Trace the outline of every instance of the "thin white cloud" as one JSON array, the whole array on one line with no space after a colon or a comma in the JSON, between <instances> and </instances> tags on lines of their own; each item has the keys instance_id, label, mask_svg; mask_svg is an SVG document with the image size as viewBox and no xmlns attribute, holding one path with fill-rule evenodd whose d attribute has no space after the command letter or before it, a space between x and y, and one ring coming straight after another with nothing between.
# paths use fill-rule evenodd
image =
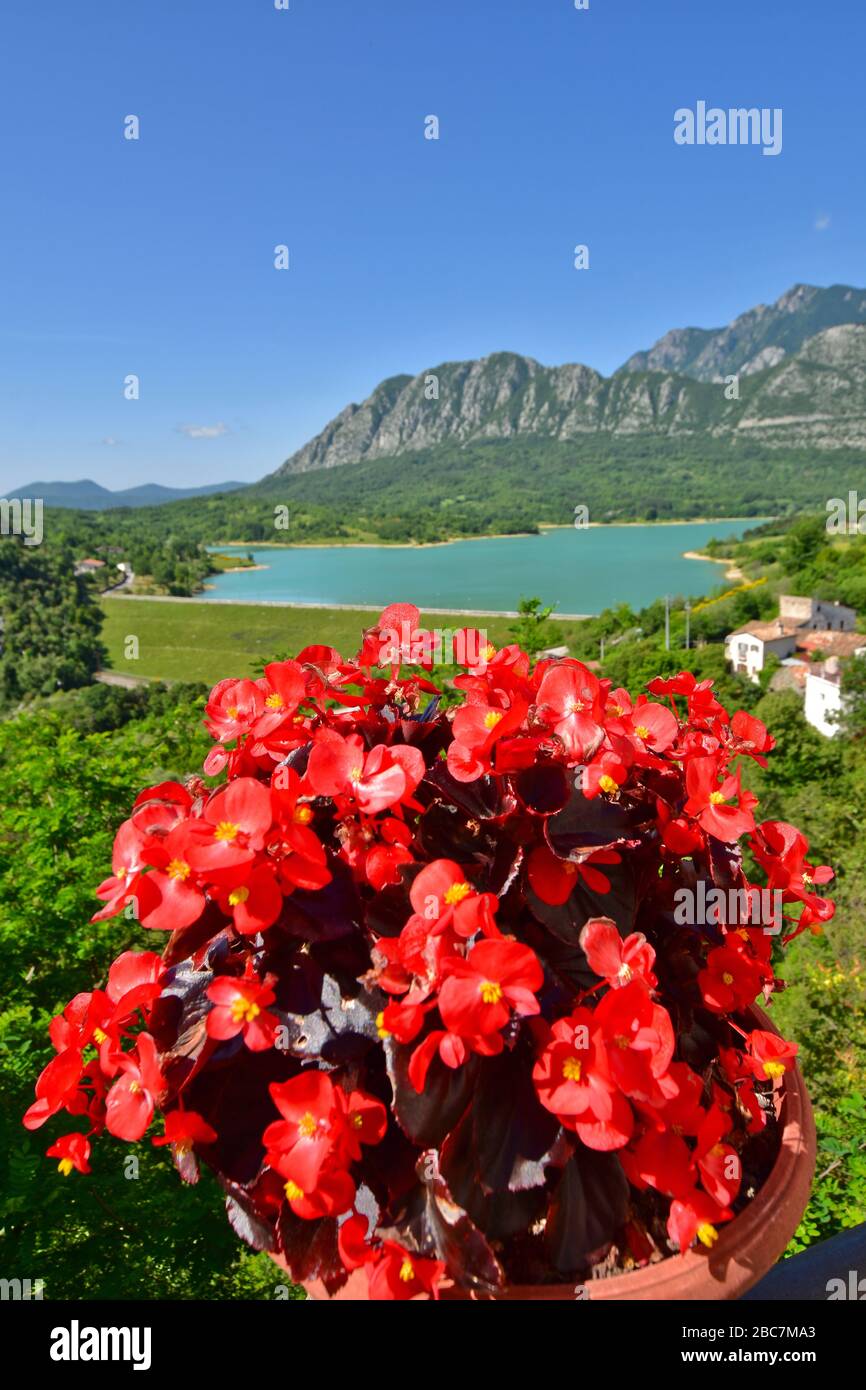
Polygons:
<instances>
[{"instance_id":1,"label":"thin white cloud","mask_svg":"<svg viewBox=\"0 0 866 1390\"><path fill-rule=\"evenodd\" d=\"M822 213L817 218L814 225L816 230L821 231L827 230L831 224L831 218L829 214Z\"/></svg>"},{"instance_id":2,"label":"thin white cloud","mask_svg":"<svg viewBox=\"0 0 866 1390\"><path fill-rule=\"evenodd\" d=\"M191 439L213 439L230 433L229 427L223 422L219 422L213 425L202 425L184 424L177 427L178 431Z\"/></svg>"},{"instance_id":3,"label":"thin white cloud","mask_svg":"<svg viewBox=\"0 0 866 1390\"><path fill-rule=\"evenodd\" d=\"M113 436L107 436L102 439L101 444L108 447L116 447L120 445L121 441Z\"/></svg>"}]
</instances>

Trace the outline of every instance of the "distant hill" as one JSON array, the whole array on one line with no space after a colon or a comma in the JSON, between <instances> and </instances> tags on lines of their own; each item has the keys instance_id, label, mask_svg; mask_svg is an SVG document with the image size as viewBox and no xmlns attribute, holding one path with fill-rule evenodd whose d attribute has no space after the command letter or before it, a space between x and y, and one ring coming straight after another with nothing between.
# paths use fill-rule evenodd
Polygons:
<instances>
[{"instance_id":1,"label":"distant hill","mask_svg":"<svg viewBox=\"0 0 866 1390\"><path fill-rule=\"evenodd\" d=\"M620 370L636 372L655 370L681 373L703 382L720 382L730 374L749 375L778 365L783 358L799 351L807 340L826 329L841 325L866 323L866 291L841 284L823 288L797 283L772 305L759 305L739 316L727 327L710 329L690 327L670 330L648 350L634 353Z\"/></svg>"},{"instance_id":2,"label":"distant hill","mask_svg":"<svg viewBox=\"0 0 866 1390\"><path fill-rule=\"evenodd\" d=\"M6 494L9 500L20 498L42 499L46 506L95 511L121 507L139 508L242 489L246 484L236 481L186 488L171 488L156 484L147 484L123 490L112 491L89 479L70 482L60 481L49 482L36 481Z\"/></svg>"}]
</instances>

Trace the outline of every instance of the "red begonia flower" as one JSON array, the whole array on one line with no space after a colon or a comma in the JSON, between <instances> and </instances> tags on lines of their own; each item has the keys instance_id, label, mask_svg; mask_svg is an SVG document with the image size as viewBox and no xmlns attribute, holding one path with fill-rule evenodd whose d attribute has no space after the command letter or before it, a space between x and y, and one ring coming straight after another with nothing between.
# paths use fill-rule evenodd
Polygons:
<instances>
[{"instance_id":1,"label":"red begonia flower","mask_svg":"<svg viewBox=\"0 0 866 1390\"><path fill-rule=\"evenodd\" d=\"M174 1109L165 1116L164 1135L152 1137L153 1146L171 1146L178 1150L187 1150L196 1144L208 1145L216 1141L217 1133L197 1111Z\"/></svg>"},{"instance_id":2,"label":"red begonia flower","mask_svg":"<svg viewBox=\"0 0 866 1390\"><path fill-rule=\"evenodd\" d=\"M223 912L232 918L239 933L248 935L262 931L271 926L279 918L283 905L283 896L277 881L276 870L270 863L263 863L246 870L240 870L240 880L217 891L217 900Z\"/></svg>"},{"instance_id":3,"label":"red begonia flower","mask_svg":"<svg viewBox=\"0 0 866 1390\"><path fill-rule=\"evenodd\" d=\"M647 988L638 978L623 987L610 990L600 1002L595 1012L595 1017L605 1041L611 1073L619 1089L632 1099L656 1105L675 1092L675 1084L664 1077L672 1059L675 1041L670 1016L663 1007L654 1004Z\"/></svg>"},{"instance_id":4,"label":"red begonia flower","mask_svg":"<svg viewBox=\"0 0 866 1390\"><path fill-rule=\"evenodd\" d=\"M497 901L494 894L480 892L467 880L464 872L456 862L446 859L438 859L426 865L414 880L410 890L410 900L415 913L428 923L433 934L442 934L450 924L458 936L469 938L479 931L486 935L499 935L494 920Z\"/></svg>"},{"instance_id":5,"label":"red begonia flower","mask_svg":"<svg viewBox=\"0 0 866 1390\"><path fill-rule=\"evenodd\" d=\"M561 905L567 901L576 886L583 883L590 892L607 893L611 888L610 880L597 866L607 866L621 863L621 853L611 849L598 850L579 860L563 859L553 853L547 845L536 845L531 851L527 861L527 876L531 888L542 901L550 905Z\"/></svg>"},{"instance_id":6,"label":"red begonia flower","mask_svg":"<svg viewBox=\"0 0 866 1390\"><path fill-rule=\"evenodd\" d=\"M754 1076L762 1080L776 1080L794 1067L798 1050L796 1043L786 1041L775 1034L764 1030L753 1030L746 1038L747 1051L744 1062Z\"/></svg>"},{"instance_id":7,"label":"red begonia flower","mask_svg":"<svg viewBox=\"0 0 866 1390\"><path fill-rule=\"evenodd\" d=\"M612 1097L616 1089L612 1080L601 1033L590 1010L578 1007L568 1018L558 1020L551 1029L549 1041L543 1050L533 1070L533 1080L538 1098L547 1109L558 1116L584 1116L588 1111L593 1119L608 1120L612 1112Z\"/></svg>"},{"instance_id":8,"label":"red begonia flower","mask_svg":"<svg viewBox=\"0 0 866 1390\"><path fill-rule=\"evenodd\" d=\"M208 802L201 817L187 822L188 838L185 858L195 871L210 874L236 869L253 861L256 851L261 849L273 819L270 790L253 777L238 777L217 791Z\"/></svg>"},{"instance_id":9,"label":"red begonia flower","mask_svg":"<svg viewBox=\"0 0 866 1390\"><path fill-rule=\"evenodd\" d=\"M116 1055L114 1060L121 1074L108 1093L106 1104L106 1127L115 1137L131 1141L141 1139L153 1118L154 1109L165 1089L165 1082L159 1067L156 1044L148 1033L139 1033L134 1052Z\"/></svg>"},{"instance_id":10,"label":"red begonia flower","mask_svg":"<svg viewBox=\"0 0 866 1390\"><path fill-rule=\"evenodd\" d=\"M46 1156L59 1158L58 1171L65 1177L75 1170L85 1175L91 1172L89 1162L91 1147L88 1138L80 1133L65 1134L46 1150Z\"/></svg>"},{"instance_id":11,"label":"red begonia flower","mask_svg":"<svg viewBox=\"0 0 866 1390\"><path fill-rule=\"evenodd\" d=\"M621 988L637 978L650 988L658 982L651 969L655 960L655 952L642 933L632 933L623 940L613 921L608 918L593 918L586 923L580 933L580 943L591 969L615 988Z\"/></svg>"},{"instance_id":12,"label":"red begonia flower","mask_svg":"<svg viewBox=\"0 0 866 1390\"><path fill-rule=\"evenodd\" d=\"M218 976L208 987L206 992L214 1007L208 1012L206 1025L208 1036L217 1040L228 1040L242 1033L245 1045L252 1051L263 1051L272 1047L279 1022L275 1015L267 1012L267 1006L274 1002L275 995L270 983L247 977Z\"/></svg>"},{"instance_id":13,"label":"red begonia flower","mask_svg":"<svg viewBox=\"0 0 866 1390\"><path fill-rule=\"evenodd\" d=\"M483 1036L498 1033L509 1020L512 1010L521 1015L534 1015L540 1010L536 995L543 983L543 970L534 952L523 944L502 940L481 940L470 953L468 958L450 957L444 964L444 979L438 997L439 1010L447 1030L463 1037Z\"/></svg>"},{"instance_id":14,"label":"red begonia flower","mask_svg":"<svg viewBox=\"0 0 866 1390\"><path fill-rule=\"evenodd\" d=\"M328 739L314 744L309 757L307 779L316 794L332 797L344 796L352 799L364 814L372 815L410 799L425 770L423 756L418 749L405 745L387 746L379 745L367 752L359 735L351 735L348 739L333 735Z\"/></svg>"},{"instance_id":15,"label":"red begonia flower","mask_svg":"<svg viewBox=\"0 0 866 1390\"><path fill-rule=\"evenodd\" d=\"M26 1112L23 1121L25 1127L32 1130L38 1128L67 1104L68 1100L77 1093L82 1073L83 1062L81 1050L77 1048L70 1048L61 1052L48 1063L39 1076L35 1087L36 1099Z\"/></svg>"},{"instance_id":16,"label":"red begonia flower","mask_svg":"<svg viewBox=\"0 0 866 1390\"><path fill-rule=\"evenodd\" d=\"M713 756L691 758L686 767L686 785L688 797L684 808L687 814L696 818L702 829L719 839L729 843L756 829L752 809L757 800L752 794L741 789L739 771L735 776L726 776L720 784L718 777L718 760Z\"/></svg>"},{"instance_id":17,"label":"red begonia flower","mask_svg":"<svg viewBox=\"0 0 866 1390\"><path fill-rule=\"evenodd\" d=\"M717 1225L733 1218L731 1208L721 1207L708 1196L695 1189L689 1196L672 1202L666 1228L672 1242L684 1255L696 1238L708 1249L712 1249L718 1238Z\"/></svg>"},{"instance_id":18,"label":"red begonia flower","mask_svg":"<svg viewBox=\"0 0 866 1390\"><path fill-rule=\"evenodd\" d=\"M410 1300L422 1294L437 1299L439 1286L445 1274L446 1268L443 1262L428 1258L423 1258L406 1250L394 1241L384 1241L380 1258L374 1263L368 1265L369 1295L371 1301L390 1300Z\"/></svg>"}]
</instances>

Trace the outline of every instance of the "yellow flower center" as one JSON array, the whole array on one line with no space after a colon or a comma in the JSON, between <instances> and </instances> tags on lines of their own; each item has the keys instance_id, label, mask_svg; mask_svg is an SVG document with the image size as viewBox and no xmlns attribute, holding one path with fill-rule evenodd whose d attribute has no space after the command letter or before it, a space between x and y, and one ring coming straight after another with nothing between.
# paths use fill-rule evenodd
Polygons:
<instances>
[{"instance_id":1,"label":"yellow flower center","mask_svg":"<svg viewBox=\"0 0 866 1390\"><path fill-rule=\"evenodd\" d=\"M224 842L229 842L234 840L240 832L240 826L235 823L228 821L220 821L216 826L214 832L214 837L217 841Z\"/></svg>"},{"instance_id":2,"label":"yellow flower center","mask_svg":"<svg viewBox=\"0 0 866 1390\"><path fill-rule=\"evenodd\" d=\"M99 1026L93 1029L93 1037L97 1045L102 1045L107 1039L107 1035Z\"/></svg>"},{"instance_id":3,"label":"yellow flower center","mask_svg":"<svg viewBox=\"0 0 866 1390\"><path fill-rule=\"evenodd\" d=\"M497 982L484 981L479 986L479 992L484 1003L489 1005L498 1003L502 999L503 992L500 984Z\"/></svg>"},{"instance_id":4,"label":"yellow flower center","mask_svg":"<svg viewBox=\"0 0 866 1390\"><path fill-rule=\"evenodd\" d=\"M384 1027L384 1011L380 1011L376 1018L376 1025L379 1038L384 1040L391 1036L390 1032Z\"/></svg>"},{"instance_id":5,"label":"yellow flower center","mask_svg":"<svg viewBox=\"0 0 866 1390\"><path fill-rule=\"evenodd\" d=\"M312 1113L308 1111L301 1118L298 1125L299 1134L305 1138L310 1138L316 1133L317 1125L315 1118Z\"/></svg>"},{"instance_id":6,"label":"yellow flower center","mask_svg":"<svg viewBox=\"0 0 866 1390\"><path fill-rule=\"evenodd\" d=\"M242 996L238 996L231 1005L231 1013L232 1021L236 1023L250 1023L261 1013L258 1005Z\"/></svg>"},{"instance_id":7,"label":"yellow flower center","mask_svg":"<svg viewBox=\"0 0 866 1390\"><path fill-rule=\"evenodd\" d=\"M349 780L353 783L359 783L363 774L363 770L361 766L357 766L352 768L349 775Z\"/></svg>"},{"instance_id":8,"label":"yellow flower center","mask_svg":"<svg viewBox=\"0 0 866 1390\"><path fill-rule=\"evenodd\" d=\"M733 982L733 976L728 972L724 972L722 976L723 983L729 987Z\"/></svg>"},{"instance_id":9,"label":"yellow flower center","mask_svg":"<svg viewBox=\"0 0 866 1390\"><path fill-rule=\"evenodd\" d=\"M281 695L277 692L273 692L266 698L265 703L266 707L273 710L284 708L284 702Z\"/></svg>"},{"instance_id":10,"label":"yellow flower center","mask_svg":"<svg viewBox=\"0 0 866 1390\"><path fill-rule=\"evenodd\" d=\"M464 881L459 883L452 884L446 891L444 895L444 900L447 905L454 906L466 898L472 891L469 883Z\"/></svg>"},{"instance_id":11,"label":"yellow flower center","mask_svg":"<svg viewBox=\"0 0 866 1390\"><path fill-rule=\"evenodd\" d=\"M781 1076L785 1073L785 1068L784 1063L777 1061L764 1061L763 1068L764 1073L767 1078L777 1078Z\"/></svg>"},{"instance_id":12,"label":"yellow flower center","mask_svg":"<svg viewBox=\"0 0 866 1390\"><path fill-rule=\"evenodd\" d=\"M814 881L811 875L805 872L802 877L804 887L807 891L811 891L814 886Z\"/></svg>"},{"instance_id":13,"label":"yellow flower center","mask_svg":"<svg viewBox=\"0 0 866 1390\"><path fill-rule=\"evenodd\" d=\"M407 1256L402 1263L399 1272L399 1276L400 1280L407 1283L412 1281L415 1276L414 1266Z\"/></svg>"},{"instance_id":14,"label":"yellow flower center","mask_svg":"<svg viewBox=\"0 0 866 1390\"><path fill-rule=\"evenodd\" d=\"M486 661L492 660L496 653L496 649L492 644L488 643L483 652L483 656Z\"/></svg>"},{"instance_id":15,"label":"yellow flower center","mask_svg":"<svg viewBox=\"0 0 866 1390\"><path fill-rule=\"evenodd\" d=\"M618 785L614 779L608 774L602 774L599 780L599 786L602 791L609 794L613 793L618 789Z\"/></svg>"},{"instance_id":16,"label":"yellow flower center","mask_svg":"<svg viewBox=\"0 0 866 1390\"><path fill-rule=\"evenodd\" d=\"M485 716L483 722L486 729L490 730L494 729L503 718L503 711L490 710Z\"/></svg>"},{"instance_id":17,"label":"yellow flower center","mask_svg":"<svg viewBox=\"0 0 866 1390\"><path fill-rule=\"evenodd\" d=\"M359 1112L354 1112L351 1116L351 1123L354 1129L361 1129L363 1126L363 1115Z\"/></svg>"},{"instance_id":18,"label":"yellow flower center","mask_svg":"<svg viewBox=\"0 0 866 1390\"><path fill-rule=\"evenodd\" d=\"M73 1170L74 1165L72 1159L65 1157L58 1162L58 1171L65 1177L69 1176Z\"/></svg>"},{"instance_id":19,"label":"yellow flower center","mask_svg":"<svg viewBox=\"0 0 866 1390\"><path fill-rule=\"evenodd\" d=\"M643 725L636 726L635 732L642 740L646 740L649 736L649 731L647 727Z\"/></svg>"},{"instance_id":20,"label":"yellow flower center","mask_svg":"<svg viewBox=\"0 0 866 1390\"><path fill-rule=\"evenodd\" d=\"M711 793L709 798L710 804L715 805L723 804L725 802L725 798L721 791L715 791Z\"/></svg>"},{"instance_id":21,"label":"yellow flower center","mask_svg":"<svg viewBox=\"0 0 866 1390\"><path fill-rule=\"evenodd\" d=\"M249 897L250 889L246 886L240 886L230 892L228 901L231 906L237 906L246 902Z\"/></svg>"},{"instance_id":22,"label":"yellow flower center","mask_svg":"<svg viewBox=\"0 0 866 1390\"><path fill-rule=\"evenodd\" d=\"M308 824L313 819L313 812L310 806L306 805L298 805L293 812L293 819L294 823L302 825Z\"/></svg>"},{"instance_id":23,"label":"yellow flower center","mask_svg":"<svg viewBox=\"0 0 866 1390\"><path fill-rule=\"evenodd\" d=\"M285 1184L284 1189L287 1197L290 1202L300 1200L305 1196L304 1192L293 1180L289 1179Z\"/></svg>"},{"instance_id":24,"label":"yellow flower center","mask_svg":"<svg viewBox=\"0 0 866 1390\"><path fill-rule=\"evenodd\" d=\"M168 877L177 880L185 881L188 877L191 871L190 865L185 861L177 859L172 859L167 868Z\"/></svg>"},{"instance_id":25,"label":"yellow flower center","mask_svg":"<svg viewBox=\"0 0 866 1390\"><path fill-rule=\"evenodd\" d=\"M232 706L227 709L228 717L233 720L237 719L239 712L238 706Z\"/></svg>"},{"instance_id":26,"label":"yellow flower center","mask_svg":"<svg viewBox=\"0 0 866 1390\"><path fill-rule=\"evenodd\" d=\"M580 1060L575 1056L571 1055L566 1058L562 1067L562 1074L565 1079L571 1081L579 1081L581 1076L582 1069Z\"/></svg>"},{"instance_id":27,"label":"yellow flower center","mask_svg":"<svg viewBox=\"0 0 866 1390\"><path fill-rule=\"evenodd\" d=\"M701 1243L708 1248L712 1247L718 1238L718 1232L714 1226L707 1222L703 1222L697 1228L696 1234Z\"/></svg>"}]
</instances>

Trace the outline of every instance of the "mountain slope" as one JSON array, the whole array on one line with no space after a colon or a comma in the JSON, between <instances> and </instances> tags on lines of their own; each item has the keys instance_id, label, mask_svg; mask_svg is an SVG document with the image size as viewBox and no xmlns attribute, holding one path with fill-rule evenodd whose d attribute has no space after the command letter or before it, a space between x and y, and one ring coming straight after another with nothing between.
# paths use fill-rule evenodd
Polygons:
<instances>
[{"instance_id":1,"label":"mountain slope","mask_svg":"<svg viewBox=\"0 0 866 1390\"><path fill-rule=\"evenodd\" d=\"M746 433L769 448L860 448L866 446L866 324L844 324L818 332L778 365L742 378L738 399L729 400L723 386L669 371L621 371L607 379L586 366L544 367L533 359L503 352L475 361L445 364L413 377L395 377L381 384L363 404L347 406L324 430L263 481L267 484L287 476L449 446L526 437L578 444L592 435L730 439ZM438 396L430 398L431 382L438 383Z\"/></svg>"},{"instance_id":2,"label":"mountain slope","mask_svg":"<svg viewBox=\"0 0 866 1390\"><path fill-rule=\"evenodd\" d=\"M42 499L45 505L83 510L104 510L121 507L136 508L164 504L175 501L242 489L247 485L236 481L185 488L171 488L156 484L146 484L124 490L112 491L88 478L72 482L58 481L51 482L35 481L7 494L9 499L21 498Z\"/></svg>"},{"instance_id":3,"label":"mountain slope","mask_svg":"<svg viewBox=\"0 0 866 1390\"><path fill-rule=\"evenodd\" d=\"M350 405L314 439L291 457L273 476L281 476L429 448L438 444L512 438L522 435L571 440L601 430L634 433L662 428L700 428L712 416L711 388L684 378L646 379L625 373L610 379L583 365L546 368L535 360L512 353L498 353L479 360L444 364L412 378L398 377L382 384L361 406ZM431 381L438 383L438 397L428 398Z\"/></svg>"},{"instance_id":4,"label":"mountain slope","mask_svg":"<svg viewBox=\"0 0 866 1390\"><path fill-rule=\"evenodd\" d=\"M628 371L662 370L682 373L704 382L719 382L731 374L747 375L778 365L786 355L797 352L807 340L823 330L845 324L866 323L866 291L842 285L823 288L797 283L771 306L759 305L739 316L726 327L714 329L674 329L664 335L648 350L634 353L619 370Z\"/></svg>"}]
</instances>

